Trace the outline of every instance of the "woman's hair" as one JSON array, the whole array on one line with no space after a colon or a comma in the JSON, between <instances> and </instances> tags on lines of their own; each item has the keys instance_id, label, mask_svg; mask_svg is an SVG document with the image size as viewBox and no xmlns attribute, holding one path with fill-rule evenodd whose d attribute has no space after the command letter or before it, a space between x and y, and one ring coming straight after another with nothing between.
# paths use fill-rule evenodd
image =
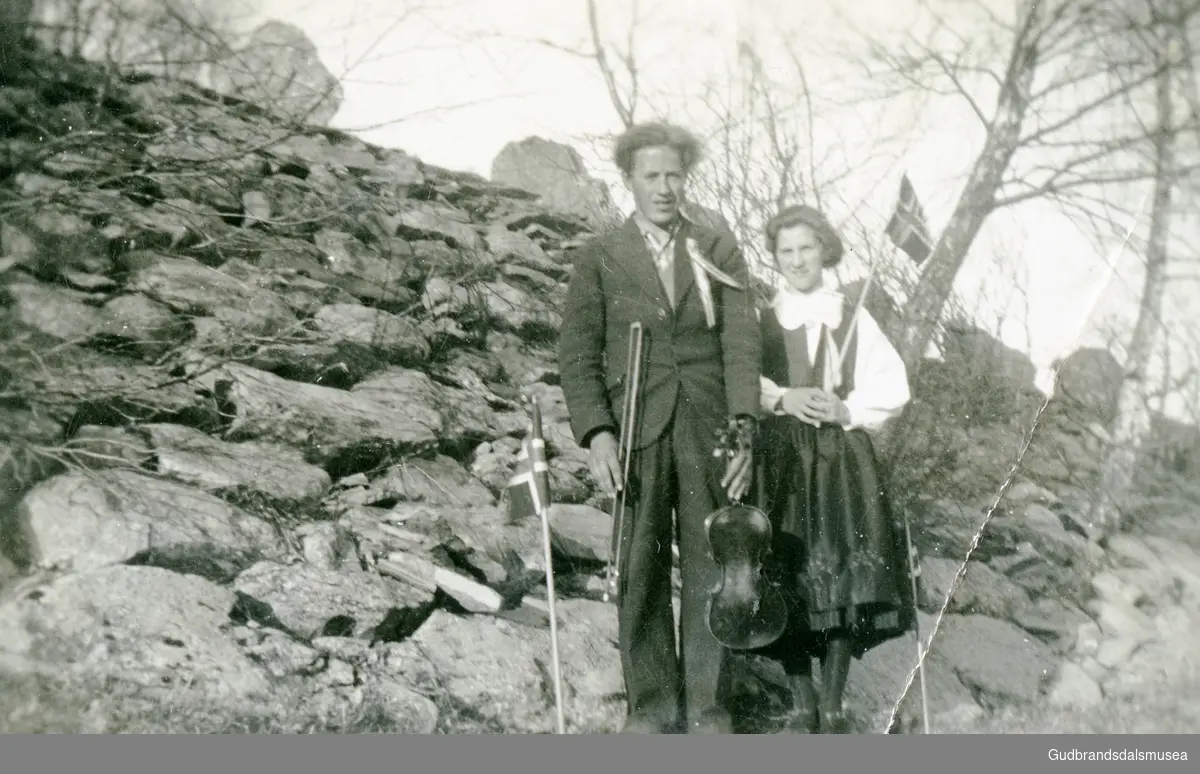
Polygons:
<instances>
[{"instance_id":1,"label":"woman's hair","mask_svg":"<svg viewBox=\"0 0 1200 774\"><path fill-rule=\"evenodd\" d=\"M702 148L700 141L688 130L667 123L654 122L635 125L619 136L615 144L614 160L619 170L626 175L632 173L633 159L638 150L651 147L666 146L674 148L678 153L685 173L690 172L701 158Z\"/></svg>"},{"instance_id":2,"label":"woman's hair","mask_svg":"<svg viewBox=\"0 0 1200 774\"><path fill-rule=\"evenodd\" d=\"M787 207L778 212L765 226L765 245L769 253L774 257L777 246L778 235L782 230L801 225L807 226L812 229L817 239L822 244L824 255L823 266L829 268L838 264L843 256L844 248L841 238L825 216L818 210L810 206L801 204Z\"/></svg>"}]
</instances>

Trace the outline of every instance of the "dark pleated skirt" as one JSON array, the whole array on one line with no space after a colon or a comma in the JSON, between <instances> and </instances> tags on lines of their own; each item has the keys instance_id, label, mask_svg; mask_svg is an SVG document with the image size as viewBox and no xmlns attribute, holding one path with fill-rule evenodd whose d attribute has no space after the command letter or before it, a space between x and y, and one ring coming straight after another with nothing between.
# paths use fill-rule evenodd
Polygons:
<instances>
[{"instance_id":1,"label":"dark pleated skirt","mask_svg":"<svg viewBox=\"0 0 1200 774\"><path fill-rule=\"evenodd\" d=\"M789 603L789 629L779 641L760 652L781 661L788 667L797 659L819 656L830 633L850 637L855 658L881 643L911 631L916 613L909 571L907 544L902 525L894 518L872 441L866 432L828 425L817 428L789 416L768 417L760 426L758 457L760 464L759 506L769 514L773 530L773 548L764 571L779 585Z\"/></svg>"}]
</instances>

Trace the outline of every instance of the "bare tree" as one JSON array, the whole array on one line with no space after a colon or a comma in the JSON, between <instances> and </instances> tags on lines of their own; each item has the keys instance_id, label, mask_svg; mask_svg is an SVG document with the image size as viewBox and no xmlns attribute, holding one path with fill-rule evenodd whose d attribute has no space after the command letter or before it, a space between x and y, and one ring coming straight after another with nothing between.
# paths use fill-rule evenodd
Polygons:
<instances>
[{"instance_id":1,"label":"bare tree","mask_svg":"<svg viewBox=\"0 0 1200 774\"><path fill-rule=\"evenodd\" d=\"M639 72L634 53L638 14L637 0L633 4L633 19L629 25L625 49L612 52L624 71L624 78L620 77L614 68L609 49L603 42L599 24L596 0L586 0L588 22L593 48L592 54L604 79L612 104L625 127L634 125L639 98Z\"/></svg>"},{"instance_id":2,"label":"bare tree","mask_svg":"<svg viewBox=\"0 0 1200 774\"><path fill-rule=\"evenodd\" d=\"M1167 25L1161 44L1151 47L1157 59L1155 101L1157 116L1157 130L1153 132L1154 162L1153 198L1146 250L1146 269L1138 315L1126 348L1125 375L1119 394L1116 415L1110 429L1112 443L1104 460L1090 518L1091 523L1107 530L1119 525L1120 507L1132 484L1139 450L1150 430L1151 410L1148 400L1148 367L1161 327L1162 306L1167 284L1168 244L1172 213L1172 193L1178 171L1172 76L1183 52L1179 27Z\"/></svg>"},{"instance_id":3,"label":"bare tree","mask_svg":"<svg viewBox=\"0 0 1200 774\"><path fill-rule=\"evenodd\" d=\"M68 57L82 58L116 67L143 69L171 77L191 77L199 67L225 55L223 49L230 47L238 31L238 27L257 12L256 5L249 0L105 0L36 0L36 19L40 28L39 37L48 47Z\"/></svg>"},{"instance_id":4,"label":"bare tree","mask_svg":"<svg viewBox=\"0 0 1200 774\"><path fill-rule=\"evenodd\" d=\"M691 214L713 225L729 229L740 238L756 273L770 273L769 264L758 248L764 223L772 212L792 201L807 200L819 206L852 169L852 164L835 163L828 152L822 153L814 139L819 110L809 87L806 69L796 45L782 32L771 42L785 54L785 68L765 68L756 41L747 35L740 40L730 66L701 82L701 93L688 104L677 104L682 119L702 128L707 154L692 174L689 186ZM604 26L595 2L586 3L587 26L591 36L591 47L566 46L539 38L536 42L594 61L623 129L637 121L637 111L654 98L659 105L649 113L662 116L668 105L679 101L667 83L649 83L643 58L648 55L638 47L639 27L653 22L633 4L624 45L606 43L601 33ZM867 149L856 162L871 156L875 149Z\"/></svg>"},{"instance_id":5,"label":"bare tree","mask_svg":"<svg viewBox=\"0 0 1200 774\"><path fill-rule=\"evenodd\" d=\"M587 40L568 43L543 36L517 38L518 42L529 43L593 62L602 78L611 104L622 126L627 128L636 124L636 116L643 97L638 51L638 32L642 19L638 0L632 0L629 23L625 30L623 45L619 46L607 40L596 0L584 0L583 12L587 23Z\"/></svg>"},{"instance_id":6,"label":"bare tree","mask_svg":"<svg viewBox=\"0 0 1200 774\"><path fill-rule=\"evenodd\" d=\"M33 10L33 0L9 0L0 5L0 83L7 79L10 70L15 67L21 49L27 36Z\"/></svg>"},{"instance_id":7,"label":"bare tree","mask_svg":"<svg viewBox=\"0 0 1200 774\"><path fill-rule=\"evenodd\" d=\"M1115 230L1119 225L1103 194L1114 186L1151 178L1155 171L1143 158L1156 133L1120 122L1112 130L1113 118L1172 64L1154 60L1135 40L1147 30L1180 24L1196 15L1196 3L1181 4L1176 15L1142 21L1121 9L1086 0L1026 0L1020 4L1015 25L1009 26L986 9L994 25L1007 29L1010 39L1002 73L970 61L968 43L957 56L911 40L907 49L896 55L877 45L874 56L886 65L875 77L899 83L904 90L929 90L961 97L983 126L983 142L951 213L907 305L901 353L910 370L915 371L932 339L958 273L986 218L1001 208L1038 198L1055 200ZM996 95L990 110L971 83L989 85ZM1173 133L1194 127L1194 121L1173 127Z\"/></svg>"}]
</instances>

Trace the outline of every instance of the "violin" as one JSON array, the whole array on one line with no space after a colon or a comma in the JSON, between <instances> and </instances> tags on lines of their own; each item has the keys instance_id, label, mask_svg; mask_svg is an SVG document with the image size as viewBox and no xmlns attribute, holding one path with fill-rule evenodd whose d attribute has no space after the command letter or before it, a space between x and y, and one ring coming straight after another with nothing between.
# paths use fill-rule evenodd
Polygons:
<instances>
[{"instance_id":1,"label":"violin","mask_svg":"<svg viewBox=\"0 0 1200 774\"><path fill-rule=\"evenodd\" d=\"M763 575L763 566L771 548L772 527L765 513L756 507L738 503L717 510L708 517L705 526L712 557L720 567L721 577L713 589L707 607L707 624L712 635L726 647L736 650L755 650L771 644L781 637L786 628L788 615L786 604L780 589Z\"/></svg>"},{"instance_id":2,"label":"violin","mask_svg":"<svg viewBox=\"0 0 1200 774\"><path fill-rule=\"evenodd\" d=\"M763 569L772 546L773 530L767 514L759 508L743 503L735 503L716 510L706 518L705 528L710 554L719 567L721 577L711 590L707 608L707 625L713 636L726 647L735 650L755 650L770 645L783 635L788 621L787 605L780 589L765 576ZM751 444L751 430L746 426L732 426L722 434L714 456L732 457ZM763 479L759 476L760 501Z\"/></svg>"}]
</instances>

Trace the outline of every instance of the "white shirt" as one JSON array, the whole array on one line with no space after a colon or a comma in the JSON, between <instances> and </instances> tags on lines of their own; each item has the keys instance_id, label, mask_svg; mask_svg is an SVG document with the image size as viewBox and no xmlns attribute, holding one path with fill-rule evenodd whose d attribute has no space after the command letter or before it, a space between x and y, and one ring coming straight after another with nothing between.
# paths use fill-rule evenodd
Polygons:
<instances>
[{"instance_id":1,"label":"white shirt","mask_svg":"<svg viewBox=\"0 0 1200 774\"><path fill-rule=\"evenodd\" d=\"M877 431L889 420L899 415L911 398L905 367L899 355L869 312L864 308L859 311L859 318L853 335L857 337L857 351L854 366L854 387L844 400L850 417L846 429L860 428L870 432ZM818 288L807 295L781 288L773 304L782 326L787 330L795 330L805 324L810 365L814 365L822 331L821 318L831 329L840 324L840 315L832 313L833 301L841 302L841 294ZM762 375L760 379L762 394L761 404L763 412L768 414L787 390ZM780 409L774 414L787 413Z\"/></svg>"}]
</instances>

